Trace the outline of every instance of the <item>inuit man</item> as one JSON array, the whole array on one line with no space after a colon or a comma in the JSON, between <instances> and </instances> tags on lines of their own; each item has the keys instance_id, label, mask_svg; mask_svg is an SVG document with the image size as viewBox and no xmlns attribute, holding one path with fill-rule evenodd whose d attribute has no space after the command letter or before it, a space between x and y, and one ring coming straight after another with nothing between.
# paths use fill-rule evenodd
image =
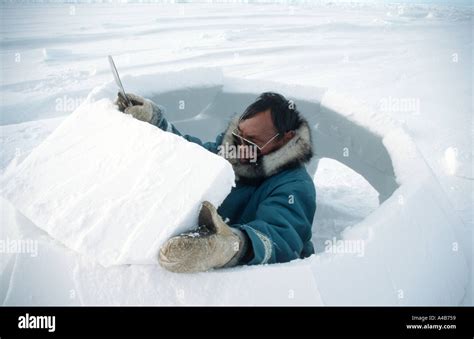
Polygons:
<instances>
[{"instance_id":1,"label":"inuit man","mask_svg":"<svg viewBox=\"0 0 474 339\"><path fill-rule=\"evenodd\" d=\"M232 164L237 180L236 185L218 209L208 202L203 203L195 230L171 238L160 248L159 261L164 268L174 272L198 272L216 268L271 263L280 263L306 257L314 253L311 237L311 228L316 209L316 194L314 184L304 165L310 160L313 154L310 128L293 103L277 93L268 92L260 95L242 114L231 121L226 131L218 136L214 142L203 142L195 137L181 134L166 118L163 107L137 95L127 94L133 105L128 108L125 98L120 93L116 101L119 110L138 119L152 124L165 131L179 135L225 158Z\"/></svg>"}]
</instances>

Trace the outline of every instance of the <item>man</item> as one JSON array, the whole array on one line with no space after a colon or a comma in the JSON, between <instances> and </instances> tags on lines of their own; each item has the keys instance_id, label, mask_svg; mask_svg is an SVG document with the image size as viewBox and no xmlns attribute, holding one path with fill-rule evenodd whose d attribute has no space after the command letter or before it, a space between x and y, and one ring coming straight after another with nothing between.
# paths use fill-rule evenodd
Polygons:
<instances>
[{"instance_id":1,"label":"man","mask_svg":"<svg viewBox=\"0 0 474 339\"><path fill-rule=\"evenodd\" d=\"M258 264L287 262L294 259L307 257L315 252L311 240L311 229L316 207L316 194L313 181L304 166L313 156L310 129L307 122L303 119L293 103L286 100L282 95L275 93L262 93L258 99L247 108L241 117L237 117L232 120L226 132L219 135L214 142L203 143L197 138L185 134L184 138L226 158L232 164L236 177L236 185L217 211L209 202L204 202L200 212L197 229L169 239L160 249L159 262L166 269L176 272L193 272L204 271L214 268L229 267L241 264ZM127 94L133 105L128 108L123 96L119 93L116 103L121 111L143 121L153 124L163 130L182 136L176 128L165 119L163 107L137 95ZM242 152L221 152L233 147Z\"/></svg>"}]
</instances>

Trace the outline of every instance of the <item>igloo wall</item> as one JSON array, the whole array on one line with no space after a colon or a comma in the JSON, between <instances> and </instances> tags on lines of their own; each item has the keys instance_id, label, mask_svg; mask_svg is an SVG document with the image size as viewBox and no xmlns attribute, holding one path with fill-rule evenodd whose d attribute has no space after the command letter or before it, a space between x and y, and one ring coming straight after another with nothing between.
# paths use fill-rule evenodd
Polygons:
<instances>
[{"instance_id":1,"label":"igloo wall","mask_svg":"<svg viewBox=\"0 0 474 339\"><path fill-rule=\"evenodd\" d=\"M369 130L347 119L331 109L321 105L319 101L298 100L291 91L284 93L289 100L295 100L299 111L304 115L312 128L313 144L315 152L315 157L308 167L309 172L313 176L317 168L318 158L332 158L346 165L363 176L379 193L381 203L385 201L398 187L389 154L383 144L382 139ZM153 101L161 104L168 109L169 115L173 117L172 122L182 133L199 137L203 140L213 140L220 133L224 131L231 117L235 114L241 114L249 104L254 101L261 92L256 91L250 93L227 92L224 86L201 87L198 86L150 95Z\"/></svg>"},{"instance_id":2,"label":"igloo wall","mask_svg":"<svg viewBox=\"0 0 474 339\"><path fill-rule=\"evenodd\" d=\"M191 69L174 72L122 78L127 91L138 93L164 105L173 116L172 122L183 132L210 140L223 130L232 115L240 112L263 91L277 91L294 100L313 128L314 144L317 157L307 168L313 174L317 169L317 158L327 157L340 161L362 175L379 193L380 206L364 220L341 233L341 240L363 242L364 255L339 252L323 252L306 259L283 264L235 268L191 275L179 275L166 272L156 265L129 265L106 268L64 247L37 230L33 224L22 222L20 227L5 232L19 232L25 236L36 237L46 253L55 253L36 258L35 267L45 266L53 273L47 278L35 271L30 258L12 255L5 263L8 278L2 276L2 284L8 287L3 300L6 305L37 304L144 304L167 305L171 304L292 305L457 305L463 300L468 279L465 253L453 246L457 241L453 229L458 220L438 183L402 125L350 98L323 88L233 78L224 75L220 69ZM115 84L110 83L92 91L87 100L114 99L116 92ZM10 206L6 212L11 220L21 220L22 216ZM48 284L55 287L55 293L49 295L45 287L50 276L56 277ZM71 300L68 293L76 290L79 297ZM37 284L25 284L26 279L34 279Z\"/></svg>"}]
</instances>

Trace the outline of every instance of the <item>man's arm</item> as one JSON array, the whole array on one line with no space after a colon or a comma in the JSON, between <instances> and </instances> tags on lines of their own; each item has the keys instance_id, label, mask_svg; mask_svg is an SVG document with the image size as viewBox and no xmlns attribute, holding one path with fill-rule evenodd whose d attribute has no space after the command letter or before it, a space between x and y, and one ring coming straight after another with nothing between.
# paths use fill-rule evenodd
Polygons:
<instances>
[{"instance_id":1,"label":"man's arm","mask_svg":"<svg viewBox=\"0 0 474 339\"><path fill-rule=\"evenodd\" d=\"M250 265L257 264L287 262L299 258L303 250L305 243L311 239L311 234L312 224L316 208L316 203L314 185L312 189L308 189L308 184L313 184L302 181L291 181L283 184L274 189L270 195L260 203L257 210L255 220L243 224L231 225L246 233L250 241L252 255L241 263Z\"/></svg>"},{"instance_id":2,"label":"man's arm","mask_svg":"<svg viewBox=\"0 0 474 339\"><path fill-rule=\"evenodd\" d=\"M311 229L315 208L315 197L314 190L307 191L308 182L293 180L274 189L269 197L264 200L258 208L255 220L241 225L227 225L218 214L214 206L207 202L203 203L199 217L198 229L170 238L160 249L159 262L165 268L174 272L191 272L206 271L214 268L234 266L240 264L259 264L285 262L300 258L304 247L311 237Z\"/></svg>"}]
</instances>

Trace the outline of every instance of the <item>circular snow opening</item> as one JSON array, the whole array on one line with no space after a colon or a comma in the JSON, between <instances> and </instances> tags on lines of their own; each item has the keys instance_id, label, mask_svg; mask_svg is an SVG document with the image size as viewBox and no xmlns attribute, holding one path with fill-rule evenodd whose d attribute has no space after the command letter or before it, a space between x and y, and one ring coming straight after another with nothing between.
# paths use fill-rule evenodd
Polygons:
<instances>
[{"instance_id":1,"label":"circular snow opening","mask_svg":"<svg viewBox=\"0 0 474 339\"><path fill-rule=\"evenodd\" d=\"M316 101L303 100L291 97L291 91L281 92L290 100L294 100L298 109L308 121L312 129L313 147L315 156L306 168L315 181L317 200L317 209L313 222L312 233L316 253L324 253L328 241L333 242L342 238L344 230L359 223L377 209L381 203L391 196L398 186L390 157L380 137L363 127L358 125ZM228 91L222 86L192 86L150 95L151 99L166 108L166 115L181 133L195 136L204 141L214 140L217 135L225 130L232 116L239 114L260 95L260 92L245 93Z\"/></svg>"},{"instance_id":2,"label":"circular snow opening","mask_svg":"<svg viewBox=\"0 0 474 339\"><path fill-rule=\"evenodd\" d=\"M398 188L391 159L380 137L363 127L356 124L318 102L305 100L292 97L289 91L282 92L290 100L294 100L298 109L308 121L312 129L313 147L315 156L307 167L309 174L314 177L320 158L331 158L345 165L363 177L378 193L380 202L385 201ZM242 113L248 105L259 96L261 92L255 92L247 93L226 91L225 86L194 86L149 95L150 99L166 108L166 115L181 133L195 136L204 141L214 140L217 135L225 131L232 116Z\"/></svg>"}]
</instances>

